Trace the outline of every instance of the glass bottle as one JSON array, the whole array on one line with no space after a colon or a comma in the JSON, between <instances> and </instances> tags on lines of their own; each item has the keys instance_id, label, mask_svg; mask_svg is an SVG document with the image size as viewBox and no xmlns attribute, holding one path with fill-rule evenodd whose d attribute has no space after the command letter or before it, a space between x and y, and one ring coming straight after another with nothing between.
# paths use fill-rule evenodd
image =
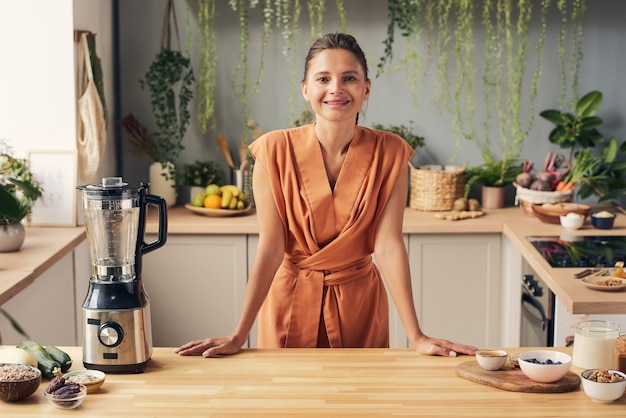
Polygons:
<instances>
[{"instance_id":1,"label":"glass bottle","mask_svg":"<svg viewBox=\"0 0 626 418\"><path fill-rule=\"evenodd\" d=\"M621 335L617 338L617 342L614 350L615 356L615 360L614 364L614 368L620 371L626 373L626 333Z\"/></svg>"}]
</instances>

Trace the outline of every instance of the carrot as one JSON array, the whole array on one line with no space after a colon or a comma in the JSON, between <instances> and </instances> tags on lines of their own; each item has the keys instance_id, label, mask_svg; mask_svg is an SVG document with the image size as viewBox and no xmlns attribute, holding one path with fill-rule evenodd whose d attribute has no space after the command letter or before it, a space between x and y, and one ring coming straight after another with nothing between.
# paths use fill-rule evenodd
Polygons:
<instances>
[{"instance_id":1,"label":"carrot","mask_svg":"<svg viewBox=\"0 0 626 418\"><path fill-rule=\"evenodd\" d=\"M574 188L576 184L573 182L561 181L557 186L556 191L562 192L566 192L571 190L574 189Z\"/></svg>"},{"instance_id":2,"label":"carrot","mask_svg":"<svg viewBox=\"0 0 626 418\"><path fill-rule=\"evenodd\" d=\"M556 186L555 191L559 191L557 192L563 191L563 190L567 183L564 181L559 181Z\"/></svg>"}]
</instances>

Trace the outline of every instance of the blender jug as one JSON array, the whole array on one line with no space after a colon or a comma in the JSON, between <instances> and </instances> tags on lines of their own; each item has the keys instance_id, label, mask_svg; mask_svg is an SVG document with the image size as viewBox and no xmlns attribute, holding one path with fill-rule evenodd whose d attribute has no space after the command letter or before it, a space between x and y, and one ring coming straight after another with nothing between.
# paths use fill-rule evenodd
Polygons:
<instances>
[{"instance_id":1,"label":"blender jug","mask_svg":"<svg viewBox=\"0 0 626 418\"><path fill-rule=\"evenodd\" d=\"M88 293L83 304L83 360L85 367L111 372L141 372L152 355L152 343L149 300L142 283L141 268L141 255L165 245L167 228L165 200L157 196L146 194L148 184L144 183L138 186L130 186L119 177L103 178L102 183L77 187L82 193L85 224L91 264L91 274ZM158 208L159 228L157 240L150 243L143 242L147 204L154 204Z\"/></svg>"}]
</instances>

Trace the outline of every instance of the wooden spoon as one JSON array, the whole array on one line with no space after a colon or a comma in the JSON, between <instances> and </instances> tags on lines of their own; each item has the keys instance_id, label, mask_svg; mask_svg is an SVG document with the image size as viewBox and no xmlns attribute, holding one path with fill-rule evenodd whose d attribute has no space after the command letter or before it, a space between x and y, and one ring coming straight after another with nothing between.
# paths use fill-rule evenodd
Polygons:
<instances>
[{"instance_id":1,"label":"wooden spoon","mask_svg":"<svg viewBox=\"0 0 626 418\"><path fill-rule=\"evenodd\" d=\"M218 134L217 138L217 142L220 149L225 157L226 160L229 166L234 170L236 169L235 165L226 140L223 135L219 134Z\"/></svg>"}]
</instances>

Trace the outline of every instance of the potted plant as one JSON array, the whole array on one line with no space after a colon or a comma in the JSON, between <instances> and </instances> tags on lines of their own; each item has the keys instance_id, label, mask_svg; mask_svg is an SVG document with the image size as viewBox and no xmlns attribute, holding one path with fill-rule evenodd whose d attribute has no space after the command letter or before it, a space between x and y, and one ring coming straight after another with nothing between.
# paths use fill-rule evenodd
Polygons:
<instances>
[{"instance_id":1,"label":"potted plant","mask_svg":"<svg viewBox=\"0 0 626 418\"><path fill-rule=\"evenodd\" d=\"M11 149L4 141L0 141L0 252L16 251L20 249L25 237L25 231L21 221L31 214L33 206L42 193L43 189L31 171L27 160L16 158L11 154Z\"/></svg>"},{"instance_id":2,"label":"potted plant","mask_svg":"<svg viewBox=\"0 0 626 418\"><path fill-rule=\"evenodd\" d=\"M575 102L571 112L552 109L542 111L539 115L555 125L548 137L549 141L565 149L570 148L569 158L565 161L566 167L562 174L562 181L557 186L557 191L562 187L575 188L577 195L580 199L586 199L596 195L600 201L615 200L626 196L626 163L618 158L619 154L626 152L626 142L619 144L615 137L605 138L597 129L604 121L596 115L604 98L600 91L591 91Z\"/></svg>"},{"instance_id":3,"label":"potted plant","mask_svg":"<svg viewBox=\"0 0 626 418\"><path fill-rule=\"evenodd\" d=\"M214 161L201 161L197 160L195 163L189 164L184 164L180 173L177 177L177 180L180 187L189 187L189 202L198 193L203 191L210 184L222 184L223 180L223 173L220 167Z\"/></svg>"},{"instance_id":4,"label":"potted plant","mask_svg":"<svg viewBox=\"0 0 626 418\"><path fill-rule=\"evenodd\" d=\"M494 159L487 153L483 153L483 164L476 166L468 167L463 174L466 178L465 190L464 194L467 199L472 185L476 183L482 185L482 198L481 203L482 207L489 209L503 207L505 198L505 187L512 184L516 178L523 170L523 166L519 160L515 159L502 159L498 160Z\"/></svg>"}]
</instances>

